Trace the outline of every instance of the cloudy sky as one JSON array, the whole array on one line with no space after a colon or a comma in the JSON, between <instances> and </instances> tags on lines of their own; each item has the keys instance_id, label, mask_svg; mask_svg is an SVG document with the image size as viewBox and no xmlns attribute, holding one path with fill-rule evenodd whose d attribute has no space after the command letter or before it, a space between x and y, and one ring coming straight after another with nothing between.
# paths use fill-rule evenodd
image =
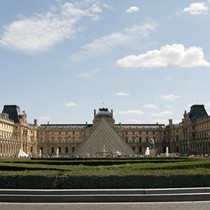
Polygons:
<instances>
[{"instance_id":1,"label":"cloudy sky","mask_svg":"<svg viewBox=\"0 0 210 210\"><path fill-rule=\"evenodd\" d=\"M28 121L32 122L36 118L39 124L48 122L53 123L91 123L93 118L93 110L102 107L113 108L116 122L129 123L168 123L168 119L172 119L176 122L180 122L183 116L184 110L190 111L190 106L194 104L204 104L210 113L210 24L210 1L147 0L40 0L6 0L0 2L0 49L1 97L0 106L2 110L5 104L18 104L28 115Z\"/></svg>"}]
</instances>

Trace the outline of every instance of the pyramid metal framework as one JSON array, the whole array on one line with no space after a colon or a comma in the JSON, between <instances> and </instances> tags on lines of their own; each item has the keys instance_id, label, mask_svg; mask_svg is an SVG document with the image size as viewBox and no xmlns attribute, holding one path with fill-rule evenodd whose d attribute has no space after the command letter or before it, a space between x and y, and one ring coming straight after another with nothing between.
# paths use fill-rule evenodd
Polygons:
<instances>
[{"instance_id":1,"label":"pyramid metal framework","mask_svg":"<svg viewBox=\"0 0 210 210\"><path fill-rule=\"evenodd\" d=\"M93 131L90 135L87 140L86 140L77 147L74 153L74 156L98 156L117 155L126 155L133 156L136 154L135 153L129 145L122 139L105 119L102 119L101 121Z\"/></svg>"}]
</instances>

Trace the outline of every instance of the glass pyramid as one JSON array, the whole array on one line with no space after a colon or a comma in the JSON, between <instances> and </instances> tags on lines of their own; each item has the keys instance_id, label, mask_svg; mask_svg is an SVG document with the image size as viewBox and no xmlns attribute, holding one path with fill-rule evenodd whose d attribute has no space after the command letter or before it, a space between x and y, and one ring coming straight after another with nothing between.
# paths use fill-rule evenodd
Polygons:
<instances>
[{"instance_id":1,"label":"glass pyramid","mask_svg":"<svg viewBox=\"0 0 210 210\"><path fill-rule=\"evenodd\" d=\"M89 137L75 149L74 156L104 156L117 156L122 155L129 156L133 156L136 154L135 153L129 145L119 136L111 125L104 119L102 119L99 124L95 127Z\"/></svg>"}]
</instances>

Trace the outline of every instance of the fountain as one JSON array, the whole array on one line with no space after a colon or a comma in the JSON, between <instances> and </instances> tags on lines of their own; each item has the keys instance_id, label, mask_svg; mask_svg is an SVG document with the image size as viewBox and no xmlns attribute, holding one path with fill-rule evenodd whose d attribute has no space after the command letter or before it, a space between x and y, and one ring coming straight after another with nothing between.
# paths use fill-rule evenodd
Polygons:
<instances>
[{"instance_id":1,"label":"fountain","mask_svg":"<svg viewBox=\"0 0 210 210\"><path fill-rule=\"evenodd\" d=\"M103 155L106 155L106 146L104 144L103 149Z\"/></svg>"},{"instance_id":2,"label":"fountain","mask_svg":"<svg viewBox=\"0 0 210 210\"><path fill-rule=\"evenodd\" d=\"M59 157L59 148L57 148L56 153L56 157Z\"/></svg>"},{"instance_id":3,"label":"fountain","mask_svg":"<svg viewBox=\"0 0 210 210\"><path fill-rule=\"evenodd\" d=\"M145 156L149 156L150 154L150 148L148 147L146 147Z\"/></svg>"},{"instance_id":4,"label":"fountain","mask_svg":"<svg viewBox=\"0 0 210 210\"><path fill-rule=\"evenodd\" d=\"M166 147L166 157L170 156L169 155L169 149L170 148Z\"/></svg>"},{"instance_id":5,"label":"fountain","mask_svg":"<svg viewBox=\"0 0 210 210\"><path fill-rule=\"evenodd\" d=\"M42 155L42 150L40 148L39 152L39 156L41 159Z\"/></svg>"}]
</instances>

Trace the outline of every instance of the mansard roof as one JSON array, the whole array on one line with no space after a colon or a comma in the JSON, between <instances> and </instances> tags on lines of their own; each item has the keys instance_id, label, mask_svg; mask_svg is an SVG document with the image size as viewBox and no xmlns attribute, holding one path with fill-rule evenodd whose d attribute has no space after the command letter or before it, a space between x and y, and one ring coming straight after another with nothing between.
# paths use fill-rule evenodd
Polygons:
<instances>
[{"instance_id":1,"label":"mansard roof","mask_svg":"<svg viewBox=\"0 0 210 210\"><path fill-rule=\"evenodd\" d=\"M196 122L194 121L205 119L209 117L205 109L204 105L195 105L191 106L191 109L189 113L189 117L192 122Z\"/></svg>"},{"instance_id":2,"label":"mansard roof","mask_svg":"<svg viewBox=\"0 0 210 210\"><path fill-rule=\"evenodd\" d=\"M88 128L94 126L91 124L41 124L39 128L42 129L46 129L46 127L49 129L71 129L84 128Z\"/></svg>"},{"instance_id":3,"label":"mansard roof","mask_svg":"<svg viewBox=\"0 0 210 210\"><path fill-rule=\"evenodd\" d=\"M109 118L113 118L113 114L107 109L109 108L100 108L99 111L95 116L95 118L104 118L102 117Z\"/></svg>"},{"instance_id":4,"label":"mansard roof","mask_svg":"<svg viewBox=\"0 0 210 210\"><path fill-rule=\"evenodd\" d=\"M9 115L9 119L15 121L13 122L19 123L21 116L20 107L16 105L5 105L3 109L2 113L5 113Z\"/></svg>"},{"instance_id":5,"label":"mansard roof","mask_svg":"<svg viewBox=\"0 0 210 210\"><path fill-rule=\"evenodd\" d=\"M94 125L92 124L41 124L39 127L39 129L46 129L46 126L49 129L73 129L90 128ZM116 127L122 127L126 129L153 129L164 128L166 127L165 124L124 124L118 123L120 124L115 124Z\"/></svg>"},{"instance_id":6,"label":"mansard roof","mask_svg":"<svg viewBox=\"0 0 210 210\"><path fill-rule=\"evenodd\" d=\"M166 127L165 124L157 124L159 123L155 124L120 124L122 123L118 124L115 126L120 127L126 128L139 129L151 129L164 128Z\"/></svg>"}]
</instances>

